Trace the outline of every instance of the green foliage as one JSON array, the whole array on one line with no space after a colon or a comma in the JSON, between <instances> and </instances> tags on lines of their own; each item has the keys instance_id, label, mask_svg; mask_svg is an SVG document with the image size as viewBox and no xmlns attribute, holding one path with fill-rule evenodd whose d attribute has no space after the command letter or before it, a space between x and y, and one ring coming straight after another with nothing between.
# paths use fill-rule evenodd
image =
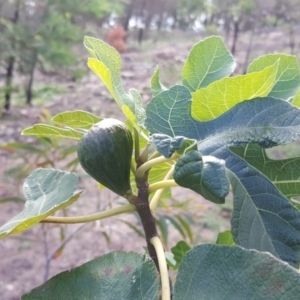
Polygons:
<instances>
[{"instance_id":1,"label":"green foliage","mask_svg":"<svg viewBox=\"0 0 300 300\"><path fill-rule=\"evenodd\" d=\"M231 231L224 231L219 234L217 239L216 244L221 245L228 245L230 246L235 244L233 238Z\"/></svg>"},{"instance_id":2,"label":"green foliage","mask_svg":"<svg viewBox=\"0 0 300 300\"><path fill-rule=\"evenodd\" d=\"M88 0L84 4L80 1L67 0L57 1L48 0L42 1L26 1L19 0L15 1L5 1L8 3L1 4L0 17L0 27L2 33L0 39L0 66L4 67L7 74L7 70L11 65L12 73L9 80L8 75L5 84L7 89L11 89L14 75L16 71L20 74L25 74L28 78L28 84L26 88L27 93L31 92L35 69L39 69L45 72L62 72L71 71L77 73L80 67L80 60L77 56L73 48L74 44L79 42L85 30L85 26L77 22L76 19L100 18L108 14L119 12L122 7L120 3L113 3L106 1ZM27 102L30 103L32 97L27 94Z\"/></svg>"},{"instance_id":3,"label":"green foliage","mask_svg":"<svg viewBox=\"0 0 300 300\"><path fill-rule=\"evenodd\" d=\"M178 159L174 173L174 179L178 185L188 188L204 196L206 199L218 204L221 204L225 202L225 198L229 192L229 183L226 172L224 161L211 156L206 156L202 157L198 151L193 151Z\"/></svg>"},{"instance_id":4,"label":"green foliage","mask_svg":"<svg viewBox=\"0 0 300 300\"><path fill-rule=\"evenodd\" d=\"M210 37L195 45L190 52L187 60L183 68L182 77L183 84L192 92L194 92L209 85L211 83L224 77L228 76L232 73L234 69L236 64L232 56L224 44L221 38L217 37Z\"/></svg>"},{"instance_id":5,"label":"green foliage","mask_svg":"<svg viewBox=\"0 0 300 300\"><path fill-rule=\"evenodd\" d=\"M187 252L190 250L191 250L191 248L186 242L182 241L179 241L171 250L173 255L176 262L176 264L174 267L174 269L178 269L178 268Z\"/></svg>"},{"instance_id":6,"label":"green foliage","mask_svg":"<svg viewBox=\"0 0 300 300\"><path fill-rule=\"evenodd\" d=\"M71 142L63 141L55 136L55 137L46 136L48 137L40 137L33 143L29 144L22 142L14 142L0 145L0 150L7 154L7 167L3 174L4 176L0 178L0 185L3 190L13 196L11 200L7 198L1 199L0 204L9 201L16 201L13 199L19 199L19 201L24 201L24 197L19 191L26 177L37 168L55 168L59 165L65 170L71 171L71 172L76 170L78 163L78 159L76 155L77 145ZM51 120L51 114L45 108L39 117L43 124L43 126L54 124ZM69 122L71 122L71 115L75 113L78 117L85 116L91 117L90 114L79 111L75 111L71 114L66 113L69 117ZM58 119L62 119L60 115ZM54 129L58 129L56 126Z\"/></svg>"},{"instance_id":7,"label":"green foliage","mask_svg":"<svg viewBox=\"0 0 300 300\"><path fill-rule=\"evenodd\" d=\"M26 180L23 186L23 190L26 201L26 204L23 211L10 220L3 226L0 229L0 239L12 233L19 233L30 228L54 212L68 206L79 198L81 192L75 192L77 181L77 177L75 173L69 173L51 169L36 169Z\"/></svg>"},{"instance_id":8,"label":"green foliage","mask_svg":"<svg viewBox=\"0 0 300 300\"><path fill-rule=\"evenodd\" d=\"M249 144L246 146L231 148L232 152L238 155L266 176L267 176L278 189L282 193L288 198L291 199L294 197L299 196L300 184L300 158L293 158L289 159L277 160L270 159L266 153L266 150L262 148L256 144Z\"/></svg>"},{"instance_id":9,"label":"green foliage","mask_svg":"<svg viewBox=\"0 0 300 300\"><path fill-rule=\"evenodd\" d=\"M88 299L105 299L109 300L120 299L129 300L136 299L147 300L158 299L159 287L159 282L156 269L150 258L131 252L113 252L98 258L70 271L67 271L52 278L48 282L22 297L22 300L57 299L75 300ZM60 287L62 281L69 287L63 291ZM81 278L85 278L84 282Z\"/></svg>"},{"instance_id":10,"label":"green foliage","mask_svg":"<svg viewBox=\"0 0 300 300\"><path fill-rule=\"evenodd\" d=\"M274 161L266 157L265 148L291 143L300 137L300 110L292 98L297 99L300 88L299 67L294 57L283 55L269 55L259 58L251 64L246 75L227 78L236 66L233 58L219 38L212 37L197 44L190 53L184 66L182 85L177 85L167 89L160 82L157 68L150 82L154 97L144 109L139 93L131 88L127 94L121 84L121 58L116 51L101 41L87 37L84 43L93 57L89 61L90 68L102 79L127 118L127 124L134 137L131 170L132 194L127 199L129 204L89 216L74 218L47 217L56 197L50 197L46 212L42 211L36 216L34 209L28 208L39 220L68 223L92 221L136 210L144 230L144 234L132 224L126 223L141 236L145 237L149 254L160 273L162 300L171 299L166 257L171 267L178 270L174 287L173 299L295 299L299 298L300 234L300 213L291 200L300 195L298 158ZM56 299L58 290L65 295L69 292L92 299L96 291L104 299L116 298L115 293L129 299L147 298L144 291L152 290L148 299L158 299L157 274L151 262L152 271L131 273L133 269L127 261L135 260L140 261L134 253L121 253L122 260L115 264L118 272L107 268L107 258L115 255L109 254L71 271L60 274L32 292L24 296L23 299L39 299L38 294ZM163 245L167 243L167 223L172 224L184 240L193 244L194 238L187 220L181 215L158 214L156 222L152 212L156 211L160 204L164 205L164 191L178 185L193 190L215 204L223 203L231 190L233 194L233 209L231 219L231 230L220 234L215 245L209 244L192 247L182 241L171 249L172 253L164 254ZM58 124L52 127L38 125L24 130L22 134L35 134L43 136L65 136L77 139L96 122L98 117L79 111L63 113L53 118ZM122 161L122 154L120 150L113 161L103 161L97 168L116 168L118 161ZM99 263L106 276L97 277L89 271ZM40 178L36 184L43 186L53 186L53 180L45 181ZM48 194L43 192L44 197L38 194L40 201L48 203ZM8 234L14 232L4 229L12 224L10 220L1 230ZM82 282L92 283L87 297L86 285L81 286ZM158 238L155 223L160 228L162 239ZM119 269L129 271L124 275ZM137 291L136 277L140 284ZM218 55L213 55L219 49Z\"/></svg>"},{"instance_id":11,"label":"green foliage","mask_svg":"<svg viewBox=\"0 0 300 300\"><path fill-rule=\"evenodd\" d=\"M64 112L59 114L52 118L52 121L58 124L67 126L73 128L89 129L94 125L102 120L102 119L90 113L82 111L78 110L80 111Z\"/></svg>"},{"instance_id":12,"label":"green foliage","mask_svg":"<svg viewBox=\"0 0 300 300\"><path fill-rule=\"evenodd\" d=\"M300 290L300 277L297 270L283 263L269 254L251 250L244 249L236 246L220 246L207 244L197 246L187 253L180 265L174 289L173 300L190 299L234 299L257 300L266 299L270 300L277 299L298 299Z\"/></svg>"}]
</instances>

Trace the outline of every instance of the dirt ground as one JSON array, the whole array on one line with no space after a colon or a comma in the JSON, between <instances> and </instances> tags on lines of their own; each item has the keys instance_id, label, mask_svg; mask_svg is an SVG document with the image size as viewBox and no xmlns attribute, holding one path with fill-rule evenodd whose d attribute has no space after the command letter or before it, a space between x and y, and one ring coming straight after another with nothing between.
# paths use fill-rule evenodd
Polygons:
<instances>
[{"instance_id":1,"label":"dirt ground","mask_svg":"<svg viewBox=\"0 0 300 300\"><path fill-rule=\"evenodd\" d=\"M124 220L137 225L137 218L132 214L82 225L70 225L66 226L47 224L41 224L21 234L8 237L0 241L0 300L17 300L24 293L39 285L52 276L63 271L80 265L96 257L113 250L135 251L143 253L145 244L143 239L120 220ZM59 84L63 81L66 92L56 96L50 101L42 105L34 105L30 107L13 107L10 114L4 114L0 119L0 144L17 141L25 141L33 144L35 139L31 137L27 138L20 136L21 130L39 121L39 116L45 108L53 115L63 111L79 109L91 112L101 117L113 117L123 118L117 105L111 101L110 95L96 76L91 71L78 83L70 82L64 82L62 78L37 78L41 81L45 80L52 84ZM180 70L187 55L194 42L203 38L194 36L189 40L185 39L184 42L178 42L173 38L170 42L166 41L152 50L148 50L149 42L140 49L133 45L123 56L122 80L126 90L133 87L138 89L142 93L144 102L147 103L151 97L149 86L151 76L156 65L160 65L162 82L168 85L179 81L180 75L173 76ZM216 207L211 203L194 194L183 189L176 190L172 199L167 201L169 205L188 199L194 199L193 205L199 208L193 212L193 219L197 220L193 226L195 233L195 242L209 241L214 242L218 232L229 228L229 215L226 209ZM67 210L69 216L93 213L111 206L119 205L123 201L107 191L100 191L94 181L88 178L84 178L79 181L78 189L85 189L82 197ZM267 33L255 40L255 51L252 55L256 57L264 53L283 51L277 47L279 43L285 50L287 44L286 37L280 33ZM23 204L18 202L8 202L0 205L0 226L22 210ZM9 154L0 150L0 182L6 169L12 165ZM237 55L241 71L247 45L247 37L242 37L239 45L240 51ZM170 248L176 244L182 238L174 227L170 226ZM66 237L72 237L59 255L58 248L61 244L62 234ZM0 185L0 198L15 195ZM14 192L21 193L21 186L16 186ZM52 261L47 266L47 257L53 257ZM266 45L265 40L271 41ZM171 210L165 210L166 214Z\"/></svg>"}]
</instances>

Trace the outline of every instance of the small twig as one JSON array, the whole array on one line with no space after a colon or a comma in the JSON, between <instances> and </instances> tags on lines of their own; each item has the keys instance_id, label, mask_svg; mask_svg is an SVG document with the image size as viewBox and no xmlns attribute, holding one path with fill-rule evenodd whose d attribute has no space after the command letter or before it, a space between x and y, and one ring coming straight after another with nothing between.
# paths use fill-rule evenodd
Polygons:
<instances>
[{"instance_id":1,"label":"small twig","mask_svg":"<svg viewBox=\"0 0 300 300\"><path fill-rule=\"evenodd\" d=\"M85 228L88 224L83 224L80 226L65 239L64 239L58 247L53 251L51 255L49 255L49 252L47 247L47 252L45 251L47 259L46 260L46 269L44 281L45 281L48 279L50 267L51 262L59 250L63 248L72 238Z\"/></svg>"},{"instance_id":2,"label":"small twig","mask_svg":"<svg viewBox=\"0 0 300 300\"><path fill-rule=\"evenodd\" d=\"M79 227L66 238L65 238L59 246L54 250L50 256L48 256L48 260L52 260L55 256L58 251L62 248L76 235L85 228L88 224L85 223L85 224L80 225Z\"/></svg>"},{"instance_id":3,"label":"small twig","mask_svg":"<svg viewBox=\"0 0 300 300\"><path fill-rule=\"evenodd\" d=\"M44 281L46 281L48 279L50 266L49 261L48 263L49 249L47 239L47 234L46 225L44 224L42 225L43 239L44 248L46 260L45 268Z\"/></svg>"}]
</instances>

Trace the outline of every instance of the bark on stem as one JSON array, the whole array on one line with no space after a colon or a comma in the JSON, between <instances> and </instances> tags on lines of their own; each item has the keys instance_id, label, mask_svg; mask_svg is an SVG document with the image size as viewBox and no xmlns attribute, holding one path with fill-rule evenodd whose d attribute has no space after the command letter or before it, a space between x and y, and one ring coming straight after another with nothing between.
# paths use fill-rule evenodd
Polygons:
<instances>
[{"instance_id":1,"label":"bark on stem","mask_svg":"<svg viewBox=\"0 0 300 300\"><path fill-rule=\"evenodd\" d=\"M159 271L159 267L157 255L155 249L150 240L154 237L158 235L155 222L155 219L150 209L149 199L149 195L148 186L149 188L148 179L148 172L146 172L142 178L136 178L136 182L138 189L138 195L132 199L131 203L135 206L138 213L140 217L143 227L147 244L148 251L150 256L154 262Z\"/></svg>"}]
</instances>

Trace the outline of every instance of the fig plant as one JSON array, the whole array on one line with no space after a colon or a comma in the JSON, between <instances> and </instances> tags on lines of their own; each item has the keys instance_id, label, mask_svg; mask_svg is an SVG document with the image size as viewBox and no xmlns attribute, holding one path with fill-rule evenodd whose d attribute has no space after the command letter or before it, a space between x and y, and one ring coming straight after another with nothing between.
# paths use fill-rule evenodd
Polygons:
<instances>
[{"instance_id":1,"label":"fig plant","mask_svg":"<svg viewBox=\"0 0 300 300\"><path fill-rule=\"evenodd\" d=\"M61 217L49 216L54 212L74 202L80 197L81 191L76 191L77 175L73 173L50 169L38 169L29 176L24 184L24 193L27 201L24 210L0 228L0 237L21 232L40 222L67 223L89 222L137 210L144 230L148 254L129 253L118 251L106 254L83 265L55 276L44 284L23 295L22 299L161 299L165 300L200 299L280 299L297 300L300 294L300 276L298 272L300 261L300 216L297 198L300 194L300 158L273 160L267 157L266 148L289 143L300 137L300 72L298 62L294 56L279 54L271 54L260 57L251 63L245 75L230 77L236 66L234 59L220 38L214 36L201 41L192 48L184 65L182 73L182 84L167 88L160 81L158 67L151 78L152 101L144 108L139 92L133 88L126 92L121 85L121 58L115 50L103 42L87 36L83 43L92 56L88 61L88 65L102 80L126 116L126 123L111 119L102 119L88 112L78 111L60 113L52 119L58 126L38 124L24 130L23 134L41 136L57 136L79 140L78 157L84 169L96 180L128 200L128 204L90 215L74 217ZM167 261L155 224L156 210L165 190L175 186L191 189L216 205L224 203L228 194L232 193L234 198L230 232L221 233L216 244L201 244L192 248L181 242L172 249L174 264L170 266L178 269L175 282L169 280Z\"/></svg>"}]
</instances>

